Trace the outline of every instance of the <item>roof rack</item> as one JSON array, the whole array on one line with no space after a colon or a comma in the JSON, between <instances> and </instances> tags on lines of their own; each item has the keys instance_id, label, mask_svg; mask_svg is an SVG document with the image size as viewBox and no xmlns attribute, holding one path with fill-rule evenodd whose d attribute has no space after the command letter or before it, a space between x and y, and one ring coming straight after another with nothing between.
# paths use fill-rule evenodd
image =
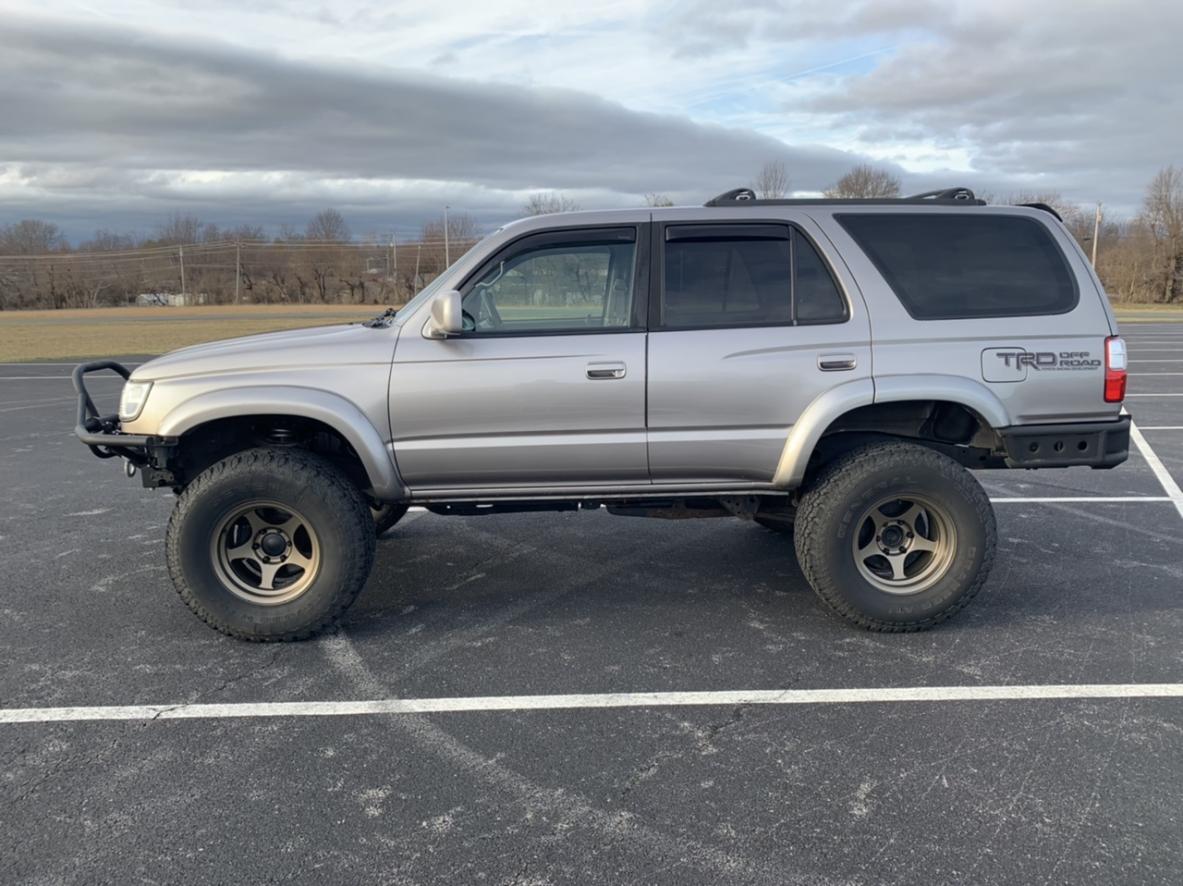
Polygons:
<instances>
[{"instance_id":1,"label":"roof rack","mask_svg":"<svg viewBox=\"0 0 1183 886\"><path fill-rule=\"evenodd\" d=\"M705 203L706 207L721 207L749 205L865 205L928 204L985 205L985 201L978 199L971 189L962 186L925 192L905 197L883 198L781 198L768 199L759 198L751 188L736 188L718 195Z\"/></svg>"}]
</instances>

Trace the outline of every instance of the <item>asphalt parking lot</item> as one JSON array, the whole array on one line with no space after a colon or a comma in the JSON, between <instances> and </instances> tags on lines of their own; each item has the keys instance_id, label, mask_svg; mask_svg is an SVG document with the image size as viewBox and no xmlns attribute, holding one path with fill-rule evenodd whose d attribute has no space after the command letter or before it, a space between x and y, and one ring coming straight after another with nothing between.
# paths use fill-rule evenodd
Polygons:
<instances>
[{"instance_id":1,"label":"asphalt parking lot","mask_svg":"<svg viewBox=\"0 0 1183 886\"><path fill-rule=\"evenodd\" d=\"M46 715L0 724L0 883L140 882L631 883L1176 883L1183 866L1183 458L1183 324L1127 324L1132 363L1129 409L1142 432L1138 449L1117 471L990 472L979 476L996 503L1001 549L984 593L953 622L925 634L890 636L860 632L821 612L781 537L740 520L644 521L595 513L443 518L415 511L380 543L372 579L338 633L306 644L241 644L208 630L174 596L163 565L163 534L172 499L124 478L119 463L96 461L71 435L74 405L66 364L0 365L0 712L36 708ZM397 703L333 713L326 704L372 700L476 698L467 709L424 713ZM48 719L51 709L142 705L120 720ZM890 689L956 687L926 700L899 699ZM715 692L701 705L635 693ZM1019 697L1047 685L1081 697ZM185 718L183 705L232 705ZM111 401L116 383L94 383ZM1141 698L1137 687L1167 684Z\"/></svg>"}]
</instances>

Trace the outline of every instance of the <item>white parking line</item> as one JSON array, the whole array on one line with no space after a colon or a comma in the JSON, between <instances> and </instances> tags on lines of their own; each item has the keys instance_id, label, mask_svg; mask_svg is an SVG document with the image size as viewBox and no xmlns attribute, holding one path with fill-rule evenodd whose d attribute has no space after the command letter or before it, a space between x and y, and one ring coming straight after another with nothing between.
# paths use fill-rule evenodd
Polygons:
<instances>
[{"instance_id":1,"label":"white parking line","mask_svg":"<svg viewBox=\"0 0 1183 886\"><path fill-rule=\"evenodd\" d=\"M1175 426L1141 426L1139 430L1146 431L1154 431L1177 430L1183 430L1183 425L1179 425Z\"/></svg>"},{"instance_id":2,"label":"white parking line","mask_svg":"<svg viewBox=\"0 0 1183 886\"><path fill-rule=\"evenodd\" d=\"M1183 491L1149 444L1135 423L1131 421L1130 428L1130 438L1159 481L1167 495L1174 504L1179 514L1183 518Z\"/></svg>"},{"instance_id":3,"label":"white parking line","mask_svg":"<svg viewBox=\"0 0 1183 886\"><path fill-rule=\"evenodd\" d=\"M186 719L213 719L387 715L466 712L575 710L733 705L796 705L1086 699L1183 698L1183 683L1079 684L857 688L841 689L648 692L329 701L63 707L0 709L0 724L95 721L152 721Z\"/></svg>"},{"instance_id":4,"label":"white parking line","mask_svg":"<svg viewBox=\"0 0 1183 886\"><path fill-rule=\"evenodd\" d=\"M1141 502L1171 502L1175 500L1169 496L1064 496L1060 497L990 497L991 504L1034 503L1118 503Z\"/></svg>"}]
</instances>

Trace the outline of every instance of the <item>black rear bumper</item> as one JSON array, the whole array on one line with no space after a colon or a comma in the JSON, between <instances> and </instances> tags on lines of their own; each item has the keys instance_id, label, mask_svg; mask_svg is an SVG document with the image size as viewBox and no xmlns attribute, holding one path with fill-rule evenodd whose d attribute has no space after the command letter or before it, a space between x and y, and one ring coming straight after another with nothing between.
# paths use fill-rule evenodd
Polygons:
<instances>
[{"instance_id":1,"label":"black rear bumper","mask_svg":"<svg viewBox=\"0 0 1183 886\"><path fill-rule=\"evenodd\" d=\"M119 429L118 414L102 415L96 406L85 385L85 374L106 370L114 371L125 380L130 377L130 371L117 361L106 360L81 364L72 371L72 383L79 397L75 434L99 458L123 457L140 467L150 463L149 447L175 445L175 440L156 436L123 434Z\"/></svg>"},{"instance_id":2,"label":"black rear bumper","mask_svg":"<svg viewBox=\"0 0 1183 886\"><path fill-rule=\"evenodd\" d=\"M1113 468L1128 459L1131 418L1127 414L1113 421L1082 423L1014 426L999 430L1005 449L1005 461L1009 468L1037 468L1085 466L1101 469Z\"/></svg>"}]
</instances>

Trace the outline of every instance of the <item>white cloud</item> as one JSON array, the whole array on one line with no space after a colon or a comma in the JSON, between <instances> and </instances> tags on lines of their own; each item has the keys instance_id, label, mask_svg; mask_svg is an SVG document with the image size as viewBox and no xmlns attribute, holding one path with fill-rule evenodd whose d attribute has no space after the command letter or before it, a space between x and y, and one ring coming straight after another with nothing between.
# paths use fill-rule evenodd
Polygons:
<instances>
[{"instance_id":1,"label":"white cloud","mask_svg":"<svg viewBox=\"0 0 1183 886\"><path fill-rule=\"evenodd\" d=\"M0 105L6 113L0 132L0 214L54 216L82 226L111 219L148 219L190 206L222 221L289 222L328 203L411 227L440 200L471 208L491 223L513 216L529 189L567 190L586 206L625 204L654 189L694 200L749 179L762 162L776 156L787 163L795 188L817 192L863 157L897 165L908 189L963 183L1000 193L1040 187L1130 210L1153 171L1177 157L1181 80L1175 43L1183 25L1183 6L1142 0L1082 6L1074 1L860 0L822 5L802 0L718 0L540 4L534 1L334 3L131 0L92 5L61 0L10 0L0 26Z\"/></svg>"}]
</instances>

